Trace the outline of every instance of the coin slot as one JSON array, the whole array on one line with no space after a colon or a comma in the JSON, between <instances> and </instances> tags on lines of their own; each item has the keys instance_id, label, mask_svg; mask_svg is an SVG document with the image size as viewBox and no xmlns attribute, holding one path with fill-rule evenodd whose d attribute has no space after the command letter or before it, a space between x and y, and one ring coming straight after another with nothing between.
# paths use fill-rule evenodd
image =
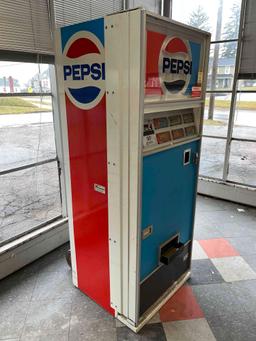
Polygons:
<instances>
[{"instance_id":1,"label":"coin slot","mask_svg":"<svg viewBox=\"0 0 256 341\"><path fill-rule=\"evenodd\" d=\"M184 152L183 161L183 165L187 165L190 164L191 154L191 149L186 150Z\"/></svg>"}]
</instances>

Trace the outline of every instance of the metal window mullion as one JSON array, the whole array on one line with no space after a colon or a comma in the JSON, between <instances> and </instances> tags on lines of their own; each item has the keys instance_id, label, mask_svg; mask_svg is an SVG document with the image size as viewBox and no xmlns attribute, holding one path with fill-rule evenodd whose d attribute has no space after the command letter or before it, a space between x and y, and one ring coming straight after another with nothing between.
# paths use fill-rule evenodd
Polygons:
<instances>
[{"instance_id":1,"label":"metal window mullion","mask_svg":"<svg viewBox=\"0 0 256 341\"><path fill-rule=\"evenodd\" d=\"M34 163L28 164L21 166L0 171L0 176L24 170L38 166L53 162L57 161L57 160L56 156L55 158L45 160L36 162Z\"/></svg>"},{"instance_id":2,"label":"metal window mullion","mask_svg":"<svg viewBox=\"0 0 256 341\"><path fill-rule=\"evenodd\" d=\"M237 93L240 93L238 94L243 93L256 93L256 90L237 90Z\"/></svg>"},{"instance_id":3,"label":"metal window mullion","mask_svg":"<svg viewBox=\"0 0 256 341\"><path fill-rule=\"evenodd\" d=\"M256 139L248 139L244 138L232 137L232 141L239 141L244 142L255 143L256 141Z\"/></svg>"},{"instance_id":4,"label":"metal window mullion","mask_svg":"<svg viewBox=\"0 0 256 341\"><path fill-rule=\"evenodd\" d=\"M203 134L202 137L209 138L219 139L223 139L226 140L227 138L223 136L221 136L207 135Z\"/></svg>"},{"instance_id":5,"label":"metal window mullion","mask_svg":"<svg viewBox=\"0 0 256 341\"><path fill-rule=\"evenodd\" d=\"M227 43L231 42L229 43L234 42L238 42L238 38L233 38L235 39L228 39L224 40L226 39L221 40L211 41L211 44L216 44Z\"/></svg>"},{"instance_id":6,"label":"metal window mullion","mask_svg":"<svg viewBox=\"0 0 256 341\"><path fill-rule=\"evenodd\" d=\"M208 180L214 183L222 184L226 184L230 185L234 187L238 186L241 187L248 189L256 189L256 186L242 183L241 182L233 181L228 180L224 181L222 179L210 176L204 175L199 175L199 180Z\"/></svg>"},{"instance_id":7,"label":"metal window mullion","mask_svg":"<svg viewBox=\"0 0 256 341\"><path fill-rule=\"evenodd\" d=\"M127 10L129 7L129 0L123 0L122 2L123 10Z\"/></svg>"},{"instance_id":8,"label":"metal window mullion","mask_svg":"<svg viewBox=\"0 0 256 341\"><path fill-rule=\"evenodd\" d=\"M49 96L52 97L52 93L27 93L21 92L23 93L0 93L0 97L45 97Z\"/></svg>"},{"instance_id":9,"label":"metal window mullion","mask_svg":"<svg viewBox=\"0 0 256 341\"><path fill-rule=\"evenodd\" d=\"M52 90L53 95L52 99L53 117L54 133L56 150L58 162L58 171L59 183L61 203L62 214L65 218L68 215L67 210L67 204L66 191L65 189L66 187L64 175L64 157L63 144L61 130L61 122L60 111L57 93L57 86L55 72L55 67L51 65L50 70L50 79Z\"/></svg>"},{"instance_id":10,"label":"metal window mullion","mask_svg":"<svg viewBox=\"0 0 256 341\"><path fill-rule=\"evenodd\" d=\"M230 110L228 126L226 146L225 150L225 154L223 170L223 180L226 181L228 176L229 166L230 153L231 147L232 137L234 122L236 103L237 96L238 78L239 69L241 60L242 42L244 32L245 16L247 1L248 0L242 0L241 9L240 21L239 28L239 33L237 51L235 66L234 79L233 81L232 92Z\"/></svg>"},{"instance_id":11,"label":"metal window mullion","mask_svg":"<svg viewBox=\"0 0 256 341\"><path fill-rule=\"evenodd\" d=\"M228 93L232 93L232 90L219 90L215 89L217 90L206 90L206 93L225 93L223 94Z\"/></svg>"},{"instance_id":12,"label":"metal window mullion","mask_svg":"<svg viewBox=\"0 0 256 341\"><path fill-rule=\"evenodd\" d=\"M67 196L67 192L66 187L67 187L65 174L64 159L64 146L62 128L62 117L60 108L59 95L58 86L56 76L56 59L55 64L49 66L49 73L52 95L52 102L53 118L54 132L56 151L58 163L57 162L58 172L58 176L60 193L61 205L61 209L63 217L68 217ZM55 14L56 9L54 6L54 0L49 0L49 11L50 23L51 27L56 29L56 18ZM55 35L52 36L54 47L57 44Z\"/></svg>"},{"instance_id":13,"label":"metal window mullion","mask_svg":"<svg viewBox=\"0 0 256 341\"><path fill-rule=\"evenodd\" d=\"M249 139L236 137L232 137L231 140L233 141L237 141L248 142L255 143L256 141L256 139ZM209 138L220 139L227 140L227 137L223 136L211 135L203 134L202 137Z\"/></svg>"}]
</instances>

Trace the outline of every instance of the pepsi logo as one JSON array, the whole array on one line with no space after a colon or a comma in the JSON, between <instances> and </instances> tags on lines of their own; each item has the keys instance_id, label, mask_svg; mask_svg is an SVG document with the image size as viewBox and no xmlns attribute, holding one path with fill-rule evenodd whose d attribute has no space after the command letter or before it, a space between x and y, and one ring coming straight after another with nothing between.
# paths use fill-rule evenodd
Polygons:
<instances>
[{"instance_id":1,"label":"pepsi logo","mask_svg":"<svg viewBox=\"0 0 256 341\"><path fill-rule=\"evenodd\" d=\"M188 41L181 39L177 37L167 37L164 42L161 49L159 59L159 73L161 86L165 94L185 94L186 89L189 83L192 72L192 60L190 48Z\"/></svg>"},{"instance_id":2,"label":"pepsi logo","mask_svg":"<svg viewBox=\"0 0 256 341\"><path fill-rule=\"evenodd\" d=\"M99 39L93 34L87 31L79 31L70 38L65 46L63 53L63 67L64 89L66 94L74 105L81 109L88 110L96 106L101 100L105 92L105 72L104 49Z\"/></svg>"}]
</instances>

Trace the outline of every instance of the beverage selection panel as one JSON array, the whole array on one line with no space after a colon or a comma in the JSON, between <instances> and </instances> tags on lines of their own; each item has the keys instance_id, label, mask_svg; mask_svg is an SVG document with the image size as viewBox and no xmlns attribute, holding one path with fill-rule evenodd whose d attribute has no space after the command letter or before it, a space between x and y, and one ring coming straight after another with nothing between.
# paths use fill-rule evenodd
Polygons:
<instances>
[{"instance_id":1,"label":"beverage selection panel","mask_svg":"<svg viewBox=\"0 0 256 341\"><path fill-rule=\"evenodd\" d=\"M162 114L156 113L155 115L151 115L150 118L145 117L144 123L143 144L144 150L154 149L156 147L181 143L181 142L198 137L198 125L195 118L195 113L191 110L178 113L170 113L166 112Z\"/></svg>"}]
</instances>

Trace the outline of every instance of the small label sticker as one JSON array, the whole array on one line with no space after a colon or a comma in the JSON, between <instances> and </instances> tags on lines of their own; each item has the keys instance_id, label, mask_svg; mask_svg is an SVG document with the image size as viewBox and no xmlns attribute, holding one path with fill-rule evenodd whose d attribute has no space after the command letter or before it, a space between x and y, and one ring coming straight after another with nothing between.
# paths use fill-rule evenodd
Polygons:
<instances>
[{"instance_id":1,"label":"small label sticker","mask_svg":"<svg viewBox=\"0 0 256 341\"><path fill-rule=\"evenodd\" d=\"M97 192L104 194L106 193L106 190L104 186L98 184L94 184L94 190Z\"/></svg>"},{"instance_id":2,"label":"small label sticker","mask_svg":"<svg viewBox=\"0 0 256 341\"><path fill-rule=\"evenodd\" d=\"M149 135L143 136L143 143L144 147L148 147L154 145L158 144L157 143L155 134L153 134Z\"/></svg>"},{"instance_id":3,"label":"small label sticker","mask_svg":"<svg viewBox=\"0 0 256 341\"><path fill-rule=\"evenodd\" d=\"M150 236L152 234L153 230L153 225L149 225L149 226L144 229L143 228L142 234L142 238L143 240Z\"/></svg>"},{"instance_id":4,"label":"small label sticker","mask_svg":"<svg viewBox=\"0 0 256 341\"><path fill-rule=\"evenodd\" d=\"M193 86L192 89L192 97L201 97L201 93L202 89L200 86Z\"/></svg>"},{"instance_id":5,"label":"small label sticker","mask_svg":"<svg viewBox=\"0 0 256 341\"><path fill-rule=\"evenodd\" d=\"M198 75L198 82L197 80L198 84L202 84L203 78L203 72L200 72L199 70Z\"/></svg>"}]
</instances>

